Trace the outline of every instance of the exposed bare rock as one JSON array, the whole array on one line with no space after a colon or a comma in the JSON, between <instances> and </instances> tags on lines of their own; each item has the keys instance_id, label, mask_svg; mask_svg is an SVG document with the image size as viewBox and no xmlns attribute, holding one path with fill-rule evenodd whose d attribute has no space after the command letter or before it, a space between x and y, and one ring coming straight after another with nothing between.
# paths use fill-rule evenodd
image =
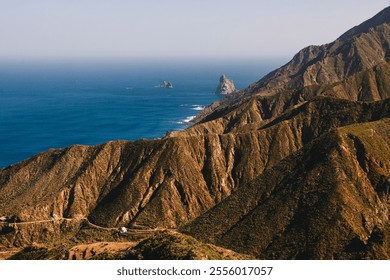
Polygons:
<instances>
[{"instance_id":1,"label":"exposed bare rock","mask_svg":"<svg viewBox=\"0 0 390 280\"><path fill-rule=\"evenodd\" d=\"M236 89L233 80L229 79L226 75L223 74L220 78L218 87L217 88L215 92L217 94L230 94L236 91Z\"/></svg>"},{"instance_id":2,"label":"exposed bare rock","mask_svg":"<svg viewBox=\"0 0 390 280\"><path fill-rule=\"evenodd\" d=\"M160 83L160 88L172 89L173 88L173 84L171 82L167 81L162 81L164 82Z\"/></svg>"}]
</instances>

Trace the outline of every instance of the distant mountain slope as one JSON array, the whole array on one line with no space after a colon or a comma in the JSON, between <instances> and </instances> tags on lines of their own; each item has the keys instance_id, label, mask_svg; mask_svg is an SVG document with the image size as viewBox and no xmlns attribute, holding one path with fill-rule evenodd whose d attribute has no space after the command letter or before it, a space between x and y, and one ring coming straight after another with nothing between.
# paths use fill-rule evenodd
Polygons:
<instances>
[{"instance_id":1,"label":"distant mountain slope","mask_svg":"<svg viewBox=\"0 0 390 280\"><path fill-rule=\"evenodd\" d=\"M243 102L248 96L255 95L268 96L279 109L272 112L273 114L267 118L277 115L286 106L294 105L305 100L298 100L293 104L286 103L278 104L280 94L284 91L298 91L307 86L328 84L341 81L356 73L370 69L377 65L390 61L390 8L386 8L371 19L352 29L333 42L320 46L310 46L303 49L294 56L292 60L285 65L267 75L244 90L230 97L214 103L204 110L195 120L197 122L203 122L211 119L210 114L216 111L221 111L235 103ZM345 98L345 96L340 96L340 98Z\"/></svg>"},{"instance_id":2,"label":"distant mountain slope","mask_svg":"<svg viewBox=\"0 0 390 280\"><path fill-rule=\"evenodd\" d=\"M390 232L385 228L389 225L390 177L390 119L384 119L379 121L343 127L325 134L303 149L275 165L246 186L242 187L216 207L206 213L184 228L185 232L189 233L201 240L214 243L237 251L255 255L260 258L293 259L374 258L389 259L389 253L386 247L390 241Z\"/></svg>"},{"instance_id":3,"label":"distant mountain slope","mask_svg":"<svg viewBox=\"0 0 390 280\"><path fill-rule=\"evenodd\" d=\"M352 37L360 34L369 32L370 29L376 26L378 26L386 23L390 23L390 7L387 7L380 12L375 16L352 28L339 37L340 40L347 40Z\"/></svg>"}]
</instances>

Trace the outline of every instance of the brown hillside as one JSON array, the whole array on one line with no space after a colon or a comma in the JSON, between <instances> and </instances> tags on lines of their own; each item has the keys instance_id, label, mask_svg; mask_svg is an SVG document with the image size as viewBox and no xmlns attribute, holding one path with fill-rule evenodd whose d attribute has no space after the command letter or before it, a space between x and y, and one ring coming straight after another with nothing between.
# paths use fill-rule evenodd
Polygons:
<instances>
[{"instance_id":1,"label":"brown hillside","mask_svg":"<svg viewBox=\"0 0 390 280\"><path fill-rule=\"evenodd\" d=\"M214 243L244 253L253 254L259 258L294 259L315 259L364 258L389 259L388 244L390 235L388 231L390 199L390 119L384 119L376 122L352 125L337 129L325 134L303 149L280 162L247 185L239 189L228 198L183 229L201 240Z\"/></svg>"},{"instance_id":2,"label":"brown hillside","mask_svg":"<svg viewBox=\"0 0 390 280\"><path fill-rule=\"evenodd\" d=\"M16 231L12 231L1 237L6 239L7 243L22 245L33 240L41 242L51 240L53 231L59 229L50 223L39 224L39 221L67 218L66 224L58 224L64 229L72 225L68 232L78 233L78 227L86 218L93 223L103 227L142 226L149 228L174 228L194 219L226 198L235 190L256 178L266 169L274 165L322 134L334 128L358 122L372 121L390 116L390 100L371 103L344 101L327 98L318 98L289 111L260 128L242 126L242 132L220 135L212 134L175 137L152 141L138 141L134 142L118 141L93 147L75 146L66 149L52 150L0 171L1 178L0 201L1 216L14 216L14 220L20 222L34 222L25 224ZM47 227L46 234L39 234Z\"/></svg>"}]
</instances>

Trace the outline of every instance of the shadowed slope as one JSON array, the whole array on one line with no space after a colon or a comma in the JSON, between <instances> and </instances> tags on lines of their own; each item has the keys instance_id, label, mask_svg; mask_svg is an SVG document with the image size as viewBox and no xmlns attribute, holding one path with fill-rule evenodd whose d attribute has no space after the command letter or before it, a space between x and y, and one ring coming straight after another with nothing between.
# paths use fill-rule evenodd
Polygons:
<instances>
[{"instance_id":1,"label":"shadowed slope","mask_svg":"<svg viewBox=\"0 0 390 280\"><path fill-rule=\"evenodd\" d=\"M201 240L214 243L237 251L255 255L260 258L293 259L297 258L314 259L353 258L389 258L387 247L390 232L387 227L389 222L390 142L390 119L385 119L375 122L348 126L329 132L265 172L252 182L238 190L228 198L184 228L184 232L188 232Z\"/></svg>"}]
</instances>

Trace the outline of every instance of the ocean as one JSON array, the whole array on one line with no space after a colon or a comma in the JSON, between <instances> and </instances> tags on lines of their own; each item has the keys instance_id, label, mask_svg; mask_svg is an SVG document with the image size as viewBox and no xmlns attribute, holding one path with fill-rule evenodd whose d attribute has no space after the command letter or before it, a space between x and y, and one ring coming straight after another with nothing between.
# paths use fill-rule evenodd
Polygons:
<instances>
[{"instance_id":1,"label":"ocean","mask_svg":"<svg viewBox=\"0 0 390 280\"><path fill-rule=\"evenodd\" d=\"M281 65L283 58L276 59L210 60L182 60L136 61L126 60L50 61L11 62L7 61L0 63L0 169L51 148L63 148L74 144L93 145L112 140L134 140L142 138L151 139L164 136L167 131L184 129L190 125L188 121L206 106L224 96L214 94L221 74L225 74L234 81L237 88L242 89L259 79L270 71ZM170 80L175 88L170 89L160 88L159 83Z\"/></svg>"}]
</instances>

